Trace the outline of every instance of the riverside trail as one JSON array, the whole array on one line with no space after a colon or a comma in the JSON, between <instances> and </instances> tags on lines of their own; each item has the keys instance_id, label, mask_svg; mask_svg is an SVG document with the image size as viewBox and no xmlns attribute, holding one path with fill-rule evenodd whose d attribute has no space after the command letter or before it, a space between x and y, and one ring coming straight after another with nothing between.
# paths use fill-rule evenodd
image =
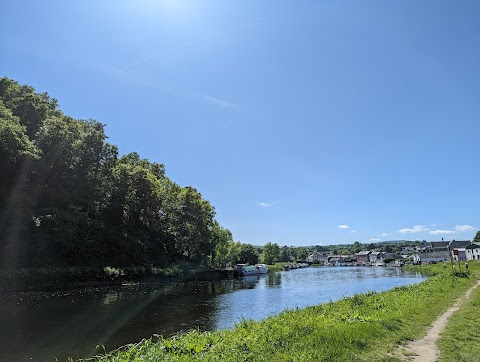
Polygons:
<instances>
[{"instance_id":1,"label":"riverside trail","mask_svg":"<svg viewBox=\"0 0 480 362\"><path fill-rule=\"evenodd\" d=\"M410 362L435 362L439 358L440 353L436 343L444 329L447 325L450 318L470 297L474 290L480 285L480 281L476 281L478 282L472 287L461 297L455 301L453 305L449 308L433 322L427 333L422 339L411 342L405 346L399 348L399 355L401 355L402 360Z\"/></svg>"}]
</instances>

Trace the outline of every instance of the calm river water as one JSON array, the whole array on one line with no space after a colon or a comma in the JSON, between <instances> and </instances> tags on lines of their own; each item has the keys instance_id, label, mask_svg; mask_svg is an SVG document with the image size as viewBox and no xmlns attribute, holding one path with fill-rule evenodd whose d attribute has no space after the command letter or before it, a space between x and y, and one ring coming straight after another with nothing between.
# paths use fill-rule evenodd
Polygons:
<instances>
[{"instance_id":1,"label":"calm river water","mask_svg":"<svg viewBox=\"0 0 480 362\"><path fill-rule=\"evenodd\" d=\"M160 287L146 284L77 290L62 292L39 292L8 294L0 294L0 361L52 361L57 356L61 362L68 356L76 357L88 357L96 353L96 346L102 344L109 350L125 344L135 342L155 334L170 336L178 332L192 329L209 330L230 328L243 318L259 320L289 308L310 306L369 291L383 291L398 286L416 283L425 279L421 275L403 273L400 269L376 267L340 267L334 268L309 268L222 281L200 281L172 284Z\"/></svg>"}]
</instances>

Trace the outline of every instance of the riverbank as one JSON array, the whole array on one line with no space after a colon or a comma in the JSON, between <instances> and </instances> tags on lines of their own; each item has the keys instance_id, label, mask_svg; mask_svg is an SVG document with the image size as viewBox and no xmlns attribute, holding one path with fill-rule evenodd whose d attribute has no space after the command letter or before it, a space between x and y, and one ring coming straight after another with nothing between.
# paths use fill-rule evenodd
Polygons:
<instances>
[{"instance_id":1,"label":"riverbank","mask_svg":"<svg viewBox=\"0 0 480 362\"><path fill-rule=\"evenodd\" d=\"M202 279L209 280L216 280L233 276L233 270L219 269L185 263L164 268L155 266L107 267L61 267L39 268L22 268L14 269L0 268L0 292L15 292L61 290L89 287L121 285L126 283L149 282L157 283L166 282L176 282ZM286 263L282 262L267 266L271 272L283 270Z\"/></svg>"},{"instance_id":2,"label":"riverbank","mask_svg":"<svg viewBox=\"0 0 480 362\"><path fill-rule=\"evenodd\" d=\"M85 267L55 268L34 268L0 269L0 292L38 291L63 290L76 288L117 285L128 283L147 282L175 282L200 279L210 279L224 278L228 276L228 271L218 270L211 268L186 264L180 264L164 268L149 266L126 267L122 268L114 267Z\"/></svg>"},{"instance_id":3,"label":"riverbank","mask_svg":"<svg viewBox=\"0 0 480 362\"><path fill-rule=\"evenodd\" d=\"M155 337L96 358L97 361L132 361L136 359L144 361L167 360L178 361L191 360L224 361L264 361L268 360L285 361L308 361L312 360L327 361L401 361L391 354L398 346L421 337L433 320L442 313L477 280L480 270L479 264L471 263L469 277L451 275L450 268L439 265L418 268L423 272L434 274L431 278L417 285L398 287L386 292L358 295L338 301L298 310L286 311L277 316L267 318L259 322L243 321L231 330L202 333L195 331L168 339Z\"/></svg>"},{"instance_id":4,"label":"riverbank","mask_svg":"<svg viewBox=\"0 0 480 362\"><path fill-rule=\"evenodd\" d=\"M480 340L478 332L480 329L480 320L478 317L478 312L480 304L480 287L477 287L473 292L470 298L467 299L465 303L449 322L446 327L436 345L440 351L440 357L439 362L460 361L466 361L471 362L476 361L480 361Z\"/></svg>"}]
</instances>

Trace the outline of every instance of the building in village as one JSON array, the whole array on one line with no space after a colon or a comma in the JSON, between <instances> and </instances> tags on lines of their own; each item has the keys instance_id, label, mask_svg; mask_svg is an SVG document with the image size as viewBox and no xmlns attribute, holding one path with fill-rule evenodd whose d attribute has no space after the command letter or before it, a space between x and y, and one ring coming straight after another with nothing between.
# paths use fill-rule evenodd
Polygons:
<instances>
[{"instance_id":1,"label":"building in village","mask_svg":"<svg viewBox=\"0 0 480 362\"><path fill-rule=\"evenodd\" d=\"M357 264L357 260L355 256L353 255L337 255L333 256L328 256L328 261L326 265L335 266L350 266L355 265Z\"/></svg>"},{"instance_id":2,"label":"building in village","mask_svg":"<svg viewBox=\"0 0 480 362\"><path fill-rule=\"evenodd\" d=\"M453 260L458 261L479 260L480 256L480 245L475 244L470 242L460 241L462 242L455 242L451 247L451 252Z\"/></svg>"},{"instance_id":3,"label":"building in village","mask_svg":"<svg viewBox=\"0 0 480 362\"><path fill-rule=\"evenodd\" d=\"M449 250L452 256L453 260L458 261L463 261L467 260L466 251L466 247L472 244L471 243L470 241L458 241L452 240L449 245Z\"/></svg>"},{"instance_id":4,"label":"building in village","mask_svg":"<svg viewBox=\"0 0 480 362\"><path fill-rule=\"evenodd\" d=\"M466 247L466 260L480 260L480 245L472 243Z\"/></svg>"},{"instance_id":5,"label":"building in village","mask_svg":"<svg viewBox=\"0 0 480 362\"><path fill-rule=\"evenodd\" d=\"M316 252L313 252L306 257L306 261L309 263L313 263L317 264L326 265L328 262L329 255L328 252L320 252L314 251Z\"/></svg>"},{"instance_id":6,"label":"building in village","mask_svg":"<svg viewBox=\"0 0 480 362\"><path fill-rule=\"evenodd\" d=\"M382 252L375 251L371 251L369 255L369 262L373 264L381 264L383 263L383 259L382 257L384 253Z\"/></svg>"},{"instance_id":7,"label":"building in village","mask_svg":"<svg viewBox=\"0 0 480 362\"><path fill-rule=\"evenodd\" d=\"M357 261L358 264L366 264L371 262L370 257L371 251L370 251L364 250L366 251L361 251L355 254Z\"/></svg>"},{"instance_id":8,"label":"building in village","mask_svg":"<svg viewBox=\"0 0 480 362\"><path fill-rule=\"evenodd\" d=\"M443 241L437 241L431 242L429 243L430 249L433 252L438 252L449 251L449 247L450 241L445 241L441 240Z\"/></svg>"},{"instance_id":9,"label":"building in village","mask_svg":"<svg viewBox=\"0 0 480 362\"><path fill-rule=\"evenodd\" d=\"M430 242L431 247L429 252L416 252L413 257L414 263L419 264L424 263L431 263L447 261L452 259L456 261L480 260L480 246L469 241L460 241L452 240L452 241Z\"/></svg>"},{"instance_id":10,"label":"building in village","mask_svg":"<svg viewBox=\"0 0 480 362\"><path fill-rule=\"evenodd\" d=\"M416 252L413 256L413 262L416 264L424 264L441 262L448 261L451 259L450 253L447 251L432 251L430 252Z\"/></svg>"},{"instance_id":11,"label":"building in village","mask_svg":"<svg viewBox=\"0 0 480 362\"><path fill-rule=\"evenodd\" d=\"M449 244L448 249L450 252L455 249L464 248L465 248L472 243L469 240L465 241L458 241L452 240Z\"/></svg>"}]
</instances>

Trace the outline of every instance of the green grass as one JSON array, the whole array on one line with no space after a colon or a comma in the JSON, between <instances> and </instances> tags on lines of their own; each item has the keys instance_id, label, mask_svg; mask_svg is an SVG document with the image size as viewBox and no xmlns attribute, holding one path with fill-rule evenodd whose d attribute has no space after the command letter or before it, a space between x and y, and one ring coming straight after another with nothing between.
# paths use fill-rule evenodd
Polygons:
<instances>
[{"instance_id":1,"label":"green grass","mask_svg":"<svg viewBox=\"0 0 480 362\"><path fill-rule=\"evenodd\" d=\"M471 297L451 318L445 330L437 344L440 350L441 354L440 362L448 362L452 361L459 362L473 362L480 361L480 319L478 314L480 309L480 288L477 287Z\"/></svg>"},{"instance_id":2,"label":"green grass","mask_svg":"<svg viewBox=\"0 0 480 362\"><path fill-rule=\"evenodd\" d=\"M289 264L291 263L283 262L278 262L274 264L268 264L267 266L269 270L269 272L277 271L281 271L284 270L284 265Z\"/></svg>"},{"instance_id":3,"label":"green grass","mask_svg":"<svg viewBox=\"0 0 480 362\"><path fill-rule=\"evenodd\" d=\"M399 345L420 338L434 319L443 312L476 281L476 277L480 272L480 265L476 264L471 267L470 278L453 276L449 268L444 268L440 265L432 265L419 270L426 270L434 276L417 285L398 287L383 293L368 293L313 307L285 311L279 315L267 318L259 322L245 320L231 330L210 332L193 331L170 339L155 337L96 358L100 362L151 361L373 361L391 362L399 360L388 355Z\"/></svg>"}]
</instances>

